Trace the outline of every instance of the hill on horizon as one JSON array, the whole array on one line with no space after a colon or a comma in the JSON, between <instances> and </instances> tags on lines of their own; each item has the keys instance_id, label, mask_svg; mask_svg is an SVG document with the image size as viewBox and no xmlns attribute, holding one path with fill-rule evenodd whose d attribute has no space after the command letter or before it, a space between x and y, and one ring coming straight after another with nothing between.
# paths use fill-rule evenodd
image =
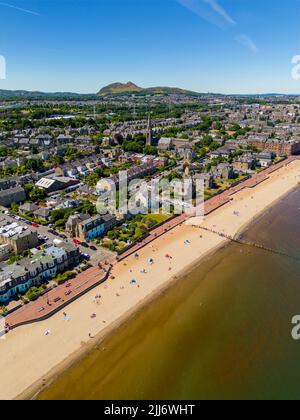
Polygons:
<instances>
[{"instance_id":1,"label":"hill on horizon","mask_svg":"<svg viewBox=\"0 0 300 420\"><path fill-rule=\"evenodd\" d=\"M125 83L116 82L118 83L113 83L106 86L101 89L97 94L97 96L103 96L118 95L134 93L155 95L164 94L173 94L192 95L197 96L201 94L196 92L195 92L178 88L168 87L161 87L143 88L138 86L132 82Z\"/></svg>"}]
</instances>

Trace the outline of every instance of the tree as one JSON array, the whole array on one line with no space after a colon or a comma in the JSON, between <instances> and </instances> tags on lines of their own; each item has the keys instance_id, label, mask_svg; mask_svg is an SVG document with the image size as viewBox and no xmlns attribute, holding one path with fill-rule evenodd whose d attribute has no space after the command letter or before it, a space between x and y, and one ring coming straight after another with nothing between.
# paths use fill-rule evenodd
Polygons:
<instances>
[{"instance_id":1,"label":"tree","mask_svg":"<svg viewBox=\"0 0 300 420\"><path fill-rule=\"evenodd\" d=\"M124 142L123 147L123 148L125 152L129 152L142 153L144 148L144 144L143 143L139 143L134 141L130 141L128 142Z\"/></svg>"},{"instance_id":2,"label":"tree","mask_svg":"<svg viewBox=\"0 0 300 420\"><path fill-rule=\"evenodd\" d=\"M26 169L26 170L30 171L34 171L35 172L39 170L43 167L43 161L40 159L27 159L24 165Z\"/></svg>"},{"instance_id":3,"label":"tree","mask_svg":"<svg viewBox=\"0 0 300 420\"><path fill-rule=\"evenodd\" d=\"M209 145L210 152L211 151L213 151L218 149L219 147L219 143L214 141Z\"/></svg>"},{"instance_id":4,"label":"tree","mask_svg":"<svg viewBox=\"0 0 300 420\"><path fill-rule=\"evenodd\" d=\"M202 145L205 146L209 147L212 142L213 142L213 138L212 137L208 135L204 135L202 141Z\"/></svg>"},{"instance_id":5,"label":"tree","mask_svg":"<svg viewBox=\"0 0 300 420\"><path fill-rule=\"evenodd\" d=\"M136 241L142 239L144 236L144 231L139 227L138 226L135 230L134 240Z\"/></svg>"},{"instance_id":6,"label":"tree","mask_svg":"<svg viewBox=\"0 0 300 420\"><path fill-rule=\"evenodd\" d=\"M154 146L146 146L143 151L144 151L145 154L150 155L157 156L158 154L158 149Z\"/></svg>"},{"instance_id":7,"label":"tree","mask_svg":"<svg viewBox=\"0 0 300 420\"><path fill-rule=\"evenodd\" d=\"M47 192L44 190L40 188L34 186L32 190L30 191L29 196L31 200L35 202L36 201L44 200L47 196Z\"/></svg>"}]
</instances>

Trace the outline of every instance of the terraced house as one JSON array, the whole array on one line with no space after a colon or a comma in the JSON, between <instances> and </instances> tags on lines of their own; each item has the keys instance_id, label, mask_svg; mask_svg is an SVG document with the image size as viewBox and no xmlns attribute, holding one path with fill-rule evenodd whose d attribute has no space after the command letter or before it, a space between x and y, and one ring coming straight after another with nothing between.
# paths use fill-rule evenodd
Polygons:
<instances>
[{"instance_id":1,"label":"terraced house","mask_svg":"<svg viewBox=\"0 0 300 420\"><path fill-rule=\"evenodd\" d=\"M54 278L57 274L62 273L68 269L77 265L80 261L80 254L78 248L70 244L64 243L58 246L53 246L38 254L32 257L24 259L12 265L0 269L0 303L8 302L10 299L20 294L24 294L27 290L34 286L39 285Z\"/></svg>"},{"instance_id":2,"label":"terraced house","mask_svg":"<svg viewBox=\"0 0 300 420\"><path fill-rule=\"evenodd\" d=\"M111 215L96 215L92 217L82 214L76 214L69 217L66 226L66 230L73 238L77 238L83 241L91 241L102 236L108 231L115 227L118 222L115 216Z\"/></svg>"}]
</instances>

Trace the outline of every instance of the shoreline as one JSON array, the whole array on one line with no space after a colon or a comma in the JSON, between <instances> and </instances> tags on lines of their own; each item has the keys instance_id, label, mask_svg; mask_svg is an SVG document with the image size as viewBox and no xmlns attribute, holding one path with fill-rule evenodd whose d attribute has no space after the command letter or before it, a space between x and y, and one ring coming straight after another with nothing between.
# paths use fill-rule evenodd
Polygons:
<instances>
[{"instance_id":1,"label":"shoreline","mask_svg":"<svg viewBox=\"0 0 300 420\"><path fill-rule=\"evenodd\" d=\"M151 305L155 300L159 298L198 267L206 258L212 258L215 254L217 252L230 244L228 239L226 243L220 244L202 256L196 261L187 267L183 268L181 272L175 276L171 277L169 281L162 285L151 295L147 296L110 325L100 332L87 343L68 357L44 376L44 378L39 380L15 398L17 400L35 400L41 392L53 384L63 372L69 369L98 348L102 343L124 326L140 314L142 310Z\"/></svg>"},{"instance_id":2,"label":"shoreline","mask_svg":"<svg viewBox=\"0 0 300 420\"><path fill-rule=\"evenodd\" d=\"M105 340L109 339L111 335L115 334L121 328L139 315L141 311L149 306L156 300L166 293L179 282L200 266L206 259L211 258L220 250L230 245L232 243L228 238L225 243L219 244L205 254L199 257L199 259L183 268L181 272L174 276L166 283L160 286L153 294L146 297L134 307L130 309L105 329L94 337L90 343L86 343L86 348L83 347L77 350L65 360L54 368L42 379L38 381L16 397L16 400L37 400L40 393L48 388L59 378L62 373L71 368L97 349ZM256 222L261 218L272 208L298 188L294 187L269 205L251 220L243 225L235 235L236 238L240 237L252 224Z\"/></svg>"},{"instance_id":3,"label":"shoreline","mask_svg":"<svg viewBox=\"0 0 300 420\"><path fill-rule=\"evenodd\" d=\"M285 199L290 194L299 187L295 186L274 201L264 208L264 209L248 222L243 225L235 234L235 238L238 238L243 235L244 232L254 223L260 220L269 210L275 206L281 201Z\"/></svg>"},{"instance_id":4,"label":"shoreline","mask_svg":"<svg viewBox=\"0 0 300 420\"><path fill-rule=\"evenodd\" d=\"M231 202L207 216L203 224L195 218L154 241L152 245L140 250L140 257L137 261L132 255L113 269L113 274L116 279L98 288L103 298L99 307L92 300L97 290L92 291L77 301L72 303L68 309L72 319L68 323L63 320L60 312L50 319L34 325L22 327L9 334L6 340L0 341L0 367L4 386L0 390L0 398L5 399L17 399L34 398L45 386L49 386L59 375L99 345L102 341L154 300L169 289L175 282L179 281L189 272L193 270L207 257L215 254L219 248L226 246L230 241L209 232L200 232L201 225L233 236L248 226L263 213L298 186L300 178L300 161L296 160L271 175L266 181L252 189L246 189L238 192ZM155 263L146 274L142 275L140 270L146 266L148 258L154 256ZM133 276L138 278L138 286L129 285L130 280ZM94 310L98 318L92 321L88 315ZM173 256L172 263L164 257L167 253ZM45 337L43 332L48 329L52 331L49 337ZM93 339L87 339L88 332L92 333ZM191 242L188 246L182 242L186 239ZM236 215L237 210L241 215Z\"/></svg>"}]
</instances>

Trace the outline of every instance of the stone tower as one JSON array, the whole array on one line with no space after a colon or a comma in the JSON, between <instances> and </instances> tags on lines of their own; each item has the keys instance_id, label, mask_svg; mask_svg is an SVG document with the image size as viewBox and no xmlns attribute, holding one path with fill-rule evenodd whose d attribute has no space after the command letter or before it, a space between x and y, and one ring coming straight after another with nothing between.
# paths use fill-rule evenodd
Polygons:
<instances>
[{"instance_id":1,"label":"stone tower","mask_svg":"<svg viewBox=\"0 0 300 420\"><path fill-rule=\"evenodd\" d=\"M146 146L152 146L152 126L151 115L149 114L147 130L146 141Z\"/></svg>"}]
</instances>

